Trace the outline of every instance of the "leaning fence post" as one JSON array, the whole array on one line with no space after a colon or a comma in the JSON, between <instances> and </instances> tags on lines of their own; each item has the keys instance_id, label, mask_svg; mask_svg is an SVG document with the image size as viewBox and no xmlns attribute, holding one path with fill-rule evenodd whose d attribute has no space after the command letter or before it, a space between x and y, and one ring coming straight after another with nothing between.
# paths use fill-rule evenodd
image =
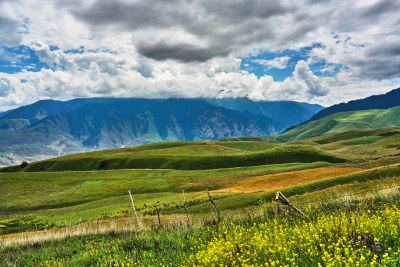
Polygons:
<instances>
[{"instance_id":1,"label":"leaning fence post","mask_svg":"<svg viewBox=\"0 0 400 267\"><path fill-rule=\"evenodd\" d=\"M221 220L221 216L219 211L209 191L208 192L208 188L206 188L207 193L209 197L211 203L214 209L215 213L216 213L218 218L218 222L222 221Z\"/></svg>"},{"instance_id":2,"label":"leaning fence post","mask_svg":"<svg viewBox=\"0 0 400 267\"><path fill-rule=\"evenodd\" d=\"M158 206L155 206L157 215L158 217L159 227L161 227L162 226L160 216L159 211L157 207Z\"/></svg>"},{"instance_id":3,"label":"leaning fence post","mask_svg":"<svg viewBox=\"0 0 400 267\"><path fill-rule=\"evenodd\" d=\"M139 225L139 223L136 211L133 200L130 190L128 190L132 204L133 209L137 225L138 227Z\"/></svg>"},{"instance_id":4,"label":"leaning fence post","mask_svg":"<svg viewBox=\"0 0 400 267\"><path fill-rule=\"evenodd\" d=\"M187 207L187 205L185 197L184 190L183 191L183 200L185 211L187 216L188 224L192 224L191 223L188 212Z\"/></svg>"},{"instance_id":5,"label":"leaning fence post","mask_svg":"<svg viewBox=\"0 0 400 267\"><path fill-rule=\"evenodd\" d=\"M276 195L275 201L278 201L283 204L286 205L290 206L292 208L299 213L308 219L309 219L307 215L306 215L296 207L292 204L290 202L282 193L278 191Z\"/></svg>"}]
</instances>

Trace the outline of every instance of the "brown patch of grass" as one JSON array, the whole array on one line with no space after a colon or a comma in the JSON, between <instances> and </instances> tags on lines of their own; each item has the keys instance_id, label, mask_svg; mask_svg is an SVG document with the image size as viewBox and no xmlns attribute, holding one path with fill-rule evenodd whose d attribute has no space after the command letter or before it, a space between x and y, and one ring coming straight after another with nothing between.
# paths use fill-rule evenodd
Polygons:
<instances>
[{"instance_id":1,"label":"brown patch of grass","mask_svg":"<svg viewBox=\"0 0 400 267\"><path fill-rule=\"evenodd\" d=\"M345 167L343 166L339 168L337 167L326 167L304 170L273 174L255 177L247 179L243 181L238 182L228 188L220 190L226 192L234 192L247 193L261 191L267 191L274 190L297 185L309 182L327 179L352 173L362 171L364 168L350 167Z\"/></svg>"},{"instance_id":2,"label":"brown patch of grass","mask_svg":"<svg viewBox=\"0 0 400 267\"><path fill-rule=\"evenodd\" d=\"M157 215L147 215L145 216L139 216L139 225L138 227L134 218L135 217L128 217L106 220L102 220L83 223L79 226L75 225L64 227L38 231L25 232L2 235L0 235L0 248L18 245L32 244L35 242L63 239L73 236L82 236L94 234L99 234L113 232L122 232L143 230L147 230L155 227L159 227ZM160 215L161 219L162 227L167 228L179 227L184 228L188 227L187 218L185 214L180 214L164 215ZM213 214L204 214L195 216L190 215L190 219L194 226L198 227L203 224L203 221L212 218Z\"/></svg>"}]
</instances>

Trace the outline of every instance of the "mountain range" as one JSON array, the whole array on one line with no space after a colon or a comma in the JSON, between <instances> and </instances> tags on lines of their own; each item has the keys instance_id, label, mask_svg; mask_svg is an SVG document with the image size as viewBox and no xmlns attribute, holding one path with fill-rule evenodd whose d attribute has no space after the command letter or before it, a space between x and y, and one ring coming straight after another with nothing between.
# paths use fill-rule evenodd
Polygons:
<instances>
[{"instance_id":1,"label":"mountain range","mask_svg":"<svg viewBox=\"0 0 400 267\"><path fill-rule=\"evenodd\" d=\"M163 141L186 141L216 139L221 137L246 135L253 136L278 134L287 128L310 119L312 115L321 110L322 106L304 103L285 101L272 102L262 101L258 102L243 98L233 99L184 99L172 98L168 99L110 98L89 98L66 101L44 100L12 110L0 113L0 165L10 165L19 163L23 161L34 161L62 155L105 149L128 147L148 143Z\"/></svg>"}]
</instances>

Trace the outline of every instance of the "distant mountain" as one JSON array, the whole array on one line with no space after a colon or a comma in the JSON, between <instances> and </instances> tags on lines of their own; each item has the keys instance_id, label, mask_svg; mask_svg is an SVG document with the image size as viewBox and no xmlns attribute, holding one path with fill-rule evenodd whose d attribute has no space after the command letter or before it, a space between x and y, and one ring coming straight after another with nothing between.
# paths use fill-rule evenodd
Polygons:
<instances>
[{"instance_id":1,"label":"distant mountain","mask_svg":"<svg viewBox=\"0 0 400 267\"><path fill-rule=\"evenodd\" d=\"M0 118L8 113L10 111L5 111L7 112L0 112Z\"/></svg>"},{"instance_id":2,"label":"distant mountain","mask_svg":"<svg viewBox=\"0 0 400 267\"><path fill-rule=\"evenodd\" d=\"M285 141L290 141L304 139L348 130L359 129L380 128L387 127L400 126L400 106L396 106L388 109L375 109L354 111L342 112L333 114L320 119L307 122L292 128L281 134L273 137L278 140Z\"/></svg>"},{"instance_id":3,"label":"distant mountain","mask_svg":"<svg viewBox=\"0 0 400 267\"><path fill-rule=\"evenodd\" d=\"M1 119L29 119L31 123L36 122L43 118L54 115L59 114L65 114L77 109L88 104L108 104L135 101L135 103L141 103L141 105L148 105L162 100L136 99L127 99L105 98L77 98L79 99L68 100L70 101L45 100L41 100L30 105L20 107L16 109L4 112L5 113L1 114L0 113Z\"/></svg>"},{"instance_id":4,"label":"distant mountain","mask_svg":"<svg viewBox=\"0 0 400 267\"><path fill-rule=\"evenodd\" d=\"M316 113L325 108L324 107L316 104L312 104L290 101L253 101L246 98L227 98L217 99L206 99L209 103L217 106L221 106L230 109L240 111L246 111L257 115L266 116L270 117L281 122L287 127L293 126L308 120Z\"/></svg>"},{"instance_id":5,"label":"distant mountain","mask_svg":"<svg viewBox=\"0 0 400 267\"><path fill-rule=\"evenodd\" d=\"M211 139L216 139L221 137L246 135L253 136L278 134L293 123L301 122L301 118L308 119L320 106L291 102L255 102L244 99L219 99L215 101L211 99L131 99L95 98L91 99L76 99L69 101L63 101L45 100L9 111L0 118L0 165L7 165L16 164L22 161L32 161L69 154L96 150L134 146L147 143L163 141L185 141ZM274 117L282 118L285 109L290 109L285 115L295 117L292 121L288 119L282 122Z\"/></svg>"},{"instance_id":6,"label":"distant mountain","mask_svg":"<svg viewBox=\"0 0 400 267\"><path fill-rule=\"evenodd\" d=\"M335 113L341 112L361 110L376 109L385 109L400 105L400 88L391 91L385 94L379 95L375 95L362 99L358 100L350 101L346 103L337 104L322 110L312 116L310 120L317 120Z\"/></svg>"}]
</instances>

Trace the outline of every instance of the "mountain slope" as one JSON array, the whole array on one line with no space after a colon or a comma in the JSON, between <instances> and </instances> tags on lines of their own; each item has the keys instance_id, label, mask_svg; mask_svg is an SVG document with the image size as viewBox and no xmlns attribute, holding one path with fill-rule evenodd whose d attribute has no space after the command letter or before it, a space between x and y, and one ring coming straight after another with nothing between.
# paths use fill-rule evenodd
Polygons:
<instances>
[{"instance_id":1,"label":"mountain slope","mask_svg":"<svg viewBox=\"0 0 400 267\"><path fill-rule=\"evenodd\" d=\"M257 115L266 116L270 117L283 123L287 127L293 126L308 120L317 112L323 109L324 107L314 104L303 103L299 102L287 101L252 101L246 98L224 98L222 99L205 99L210 103L217 106L221 106L229 109L241 111L245 111L250 112Z\"/></svg>"},{"instance_id":2,"label":"mountain slope","mask_svg":"<svg viewBox=\"0 0 400 267\"><path fill-rule=\"evenodd\" d=\"M357 129L380 128L398 126L400 125L400 106L396 106L388 109L375 109L343 112L330 115L318 120L309 121L291 129L275 137L281 140L288 141L304 139L348 130Z\"/></svg>"},{"instance_id":3,"label":"mountain slope","mask_svg":"<svg viewBox=\"0 0 400 267\"><path fill-rule=\"evenodd\" d=\"M375 95L362 99L351 101L345 103L337 104L322 110L312 116L311 120L317 120L335 113L341 112L361 110L376 109L384 109L389 108L400 105L400 88L391 91L385 94L379 95Z\"/></svg>"}]
</instances>

